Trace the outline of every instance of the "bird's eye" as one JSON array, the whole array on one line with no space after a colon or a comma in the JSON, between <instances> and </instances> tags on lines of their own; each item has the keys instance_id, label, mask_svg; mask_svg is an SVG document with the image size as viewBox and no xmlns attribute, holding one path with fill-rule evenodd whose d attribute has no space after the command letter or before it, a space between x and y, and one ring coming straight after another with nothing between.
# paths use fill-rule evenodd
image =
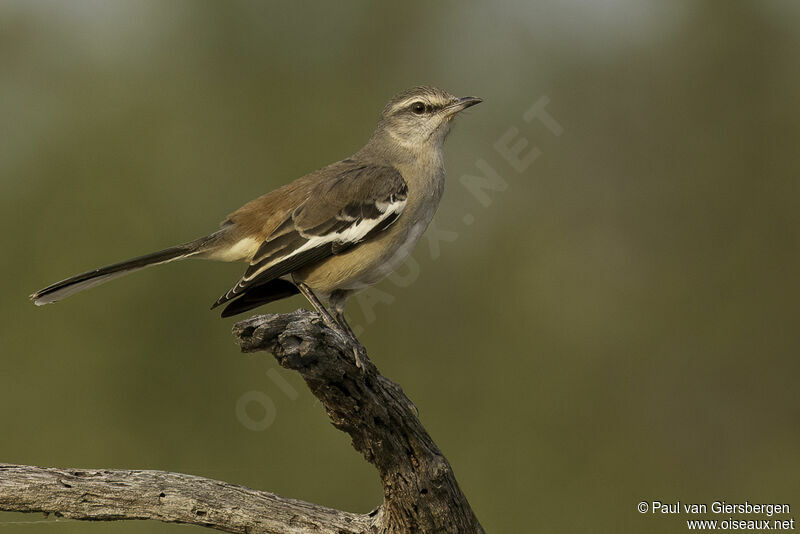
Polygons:
<instances>
[{"instance_id":1,"label":"bird's eye","mask_svg":"<svg viewBox=\"0 0 800 534\"><path fill-rule=\"evenodd\" d=\"M426 108L426 107L423 102L416 102L411 105L411 109L414 114L420 115L424 113Z\"/></svg>"}]
</instances>

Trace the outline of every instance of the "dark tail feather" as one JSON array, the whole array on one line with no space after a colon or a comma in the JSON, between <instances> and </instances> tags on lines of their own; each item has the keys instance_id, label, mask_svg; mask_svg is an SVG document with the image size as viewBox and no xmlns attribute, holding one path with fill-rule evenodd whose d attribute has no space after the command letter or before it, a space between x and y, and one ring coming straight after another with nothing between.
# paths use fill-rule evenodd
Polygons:
<instances>
[{"instance_id":1,"label":"dark tail feather","mask_svg":"<svg viewBox=\"0 0 800 534\"><path fill-rule=\"evenodd\" d=\"M56 283L34 293L30 297L37 306L56 302L75 293L91 288L130 273L152 265L157 265L193 256L206 251L208 245L212 240L213 235L192 242L180 245L142 256L82 273Z\"/></svg>"},{"instance_id":2,"label":"dark tail feather","mask_svg":"<svg viewBox=\"0 0 800 534\"><path fill-rule=\"evenodd\" d=\"M224 309L221 315L223 317L228 317L242 313L258 307L265 304L291 296L300 292L296 286L290 282L282 279L274 279L266 283L249 289L238 298L229 303Z\"/></svg>"}]
</instances>

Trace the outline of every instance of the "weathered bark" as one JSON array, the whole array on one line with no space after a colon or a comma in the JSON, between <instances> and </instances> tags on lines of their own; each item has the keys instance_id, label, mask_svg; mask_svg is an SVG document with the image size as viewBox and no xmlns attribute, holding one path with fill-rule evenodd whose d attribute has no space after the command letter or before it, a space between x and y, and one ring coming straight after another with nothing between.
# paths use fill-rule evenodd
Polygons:
<instances>
[{"instance_id":1,"label":"weathered bark","mask_svg":"<svg viewBox=\"0 0 800 534\"><path fill-rule=\"evenodd\" d=\"M217 481L187 475L154 471L128 471L53 469L0 464L0 510L53 512L74 519L105 520L146 519L203 525L226 532L292 534L308 532L325 533L480 533L484 532L458 485L451 467L418 419L416 409L398 385L380 375L357 340L325 325L316 313L300 310L292 313L257 316L235 324L233 331L243 352L270 351L283 367L299 372L315 396L321 401L335 427L351 435L353 447L378 469L384 492L383 504L368 516L349 513Z\"/></svg>"},{"instance_id":2,"label":"weathered bark","mask_svg":"<svg viewBox=\"0 0 800 534\"><path fill-rule=\"evenodd\" d=\"M252 533L299 534L311 532L324 534L365 533L373 519L366 516L339 511L223 482L190 475L156 471L97 470L62 469L0 464L0 510L8 511L53 513L64 518L101 521L147 519L205 526L229 533Z\"/></svg>"},{"instance_id":3,"label":"weathered bark","mask_svg":"<svg viewBox=\"0 0 800 534\"><path fill-rule=\"evenodd\" d=\"M361 345L357 341L323 325L315 313L298 311L290 314L257 316L237 324L233 331L244 352L264 350L271 351L282 366L300 373L313 393L322 403L335 427L349 434L353 445L378 471L384 488L384 500L376 519L377 532L395 533L406 532L440 532L467 533L483 531L458 485L451 467L417 417L417 410L398 385L379 374ZM362 368L356 366L354 354L359 351Z\"/></svg>"}]
</instances>

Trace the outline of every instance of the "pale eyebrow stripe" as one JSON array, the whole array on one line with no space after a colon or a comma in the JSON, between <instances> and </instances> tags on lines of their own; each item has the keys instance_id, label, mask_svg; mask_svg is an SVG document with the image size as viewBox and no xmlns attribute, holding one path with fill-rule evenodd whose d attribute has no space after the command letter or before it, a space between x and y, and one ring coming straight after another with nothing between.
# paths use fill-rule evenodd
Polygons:
<instances>
[{"instance_id":1,"label":"pale eyebrow stripe","mask_svg":"<svg viewBox=\"0 0 800 534\"><path fill-rule=\"evenodd\" d=\"M413 96L406 99L396 104L391 108L391 112L393 113L399 110L408 106L412 103L418 101L423 101L423 104L427 102L421 97L417 96Z\"/></svg>"}]
</instances>

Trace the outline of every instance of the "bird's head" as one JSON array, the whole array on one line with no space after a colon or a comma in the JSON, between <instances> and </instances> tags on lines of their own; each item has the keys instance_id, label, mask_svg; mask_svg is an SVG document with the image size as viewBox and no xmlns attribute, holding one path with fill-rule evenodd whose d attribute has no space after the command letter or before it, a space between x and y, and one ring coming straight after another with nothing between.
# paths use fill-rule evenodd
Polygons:
<instances>
[{"instance_id":1,"label":"bird's head","mask_svg":"<svg viewBox=\"0 0 800 534\"><path fill-rule=\"evenodd\" d=\"M392 98L383 110L376 132L381 134L389 142L395 143L413 151L434 148L440 148L449 130L453 119L458 112L483 101L476 97L456 97L444 90L429 86L418 86L403 92Z\"/></svg>"}]
</instances>

